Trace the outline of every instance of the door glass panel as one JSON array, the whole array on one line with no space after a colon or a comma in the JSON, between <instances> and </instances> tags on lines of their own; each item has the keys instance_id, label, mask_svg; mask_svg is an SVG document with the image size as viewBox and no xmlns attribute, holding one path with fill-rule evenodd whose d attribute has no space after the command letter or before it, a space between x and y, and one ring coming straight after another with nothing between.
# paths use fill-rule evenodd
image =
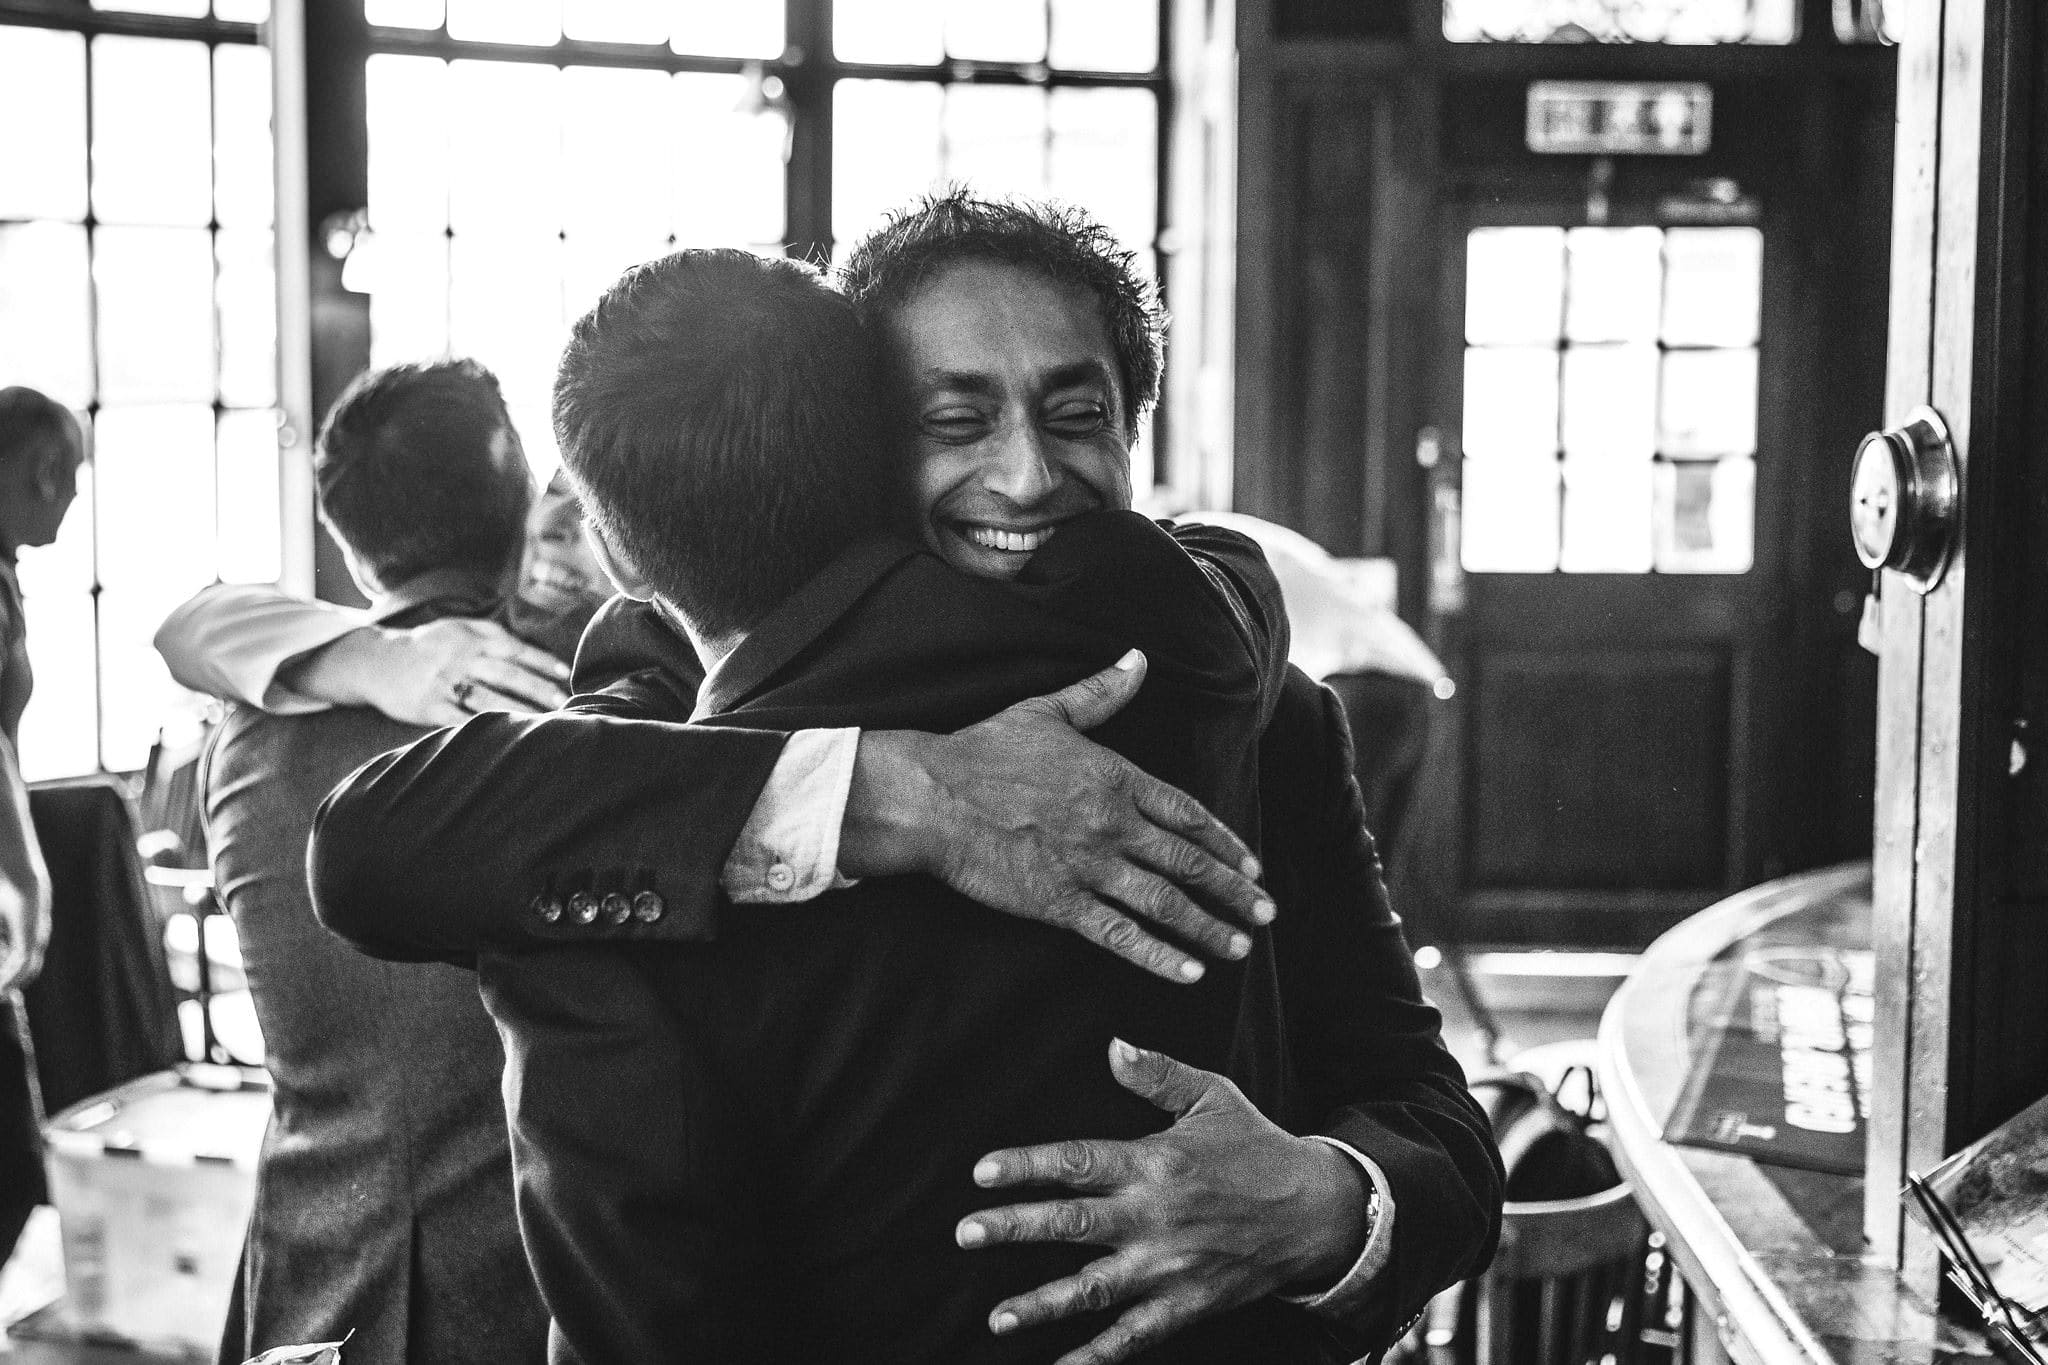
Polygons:
<instances>
[{"instance_id":1,"label":"door glass panel","mask_svg":"<svg viewBox=\"0 0 2048 1365\"><path fill-rule=\"evenodd\" d=\"M445 234L378 232L374 240L374 268L370 273L371 364L378 366L439 356L448 350L448 239Z\"/></svg>"},{"instance_id":2,"label":"door glass panel","mask_svg":"<svg viewBox=\"0 0 2048 1365\"><path fill-rule=\"evenodd\" d=\"M939 125L943 94L936 84L842 79L834 87L832 218L835 239L843 248L879 226L887 211L904 205L931 185L940 171Z\"/></svg>"},{"instance_id":3,"label":"door glass panel","mask_svg":"<svg viewBox=\"0 0 2048 1365\"><path fill-rule=\"evenodd\" d=\"M1031 86L991 85L954 85L947 88L942 129L942 152L945 177L963 182L984 195L1042 196L1045 190L1047 113L1045 91Z\"/></svg>"},{"instance_id":4,"label":"door glass panel","mask_svg":"<svg viewBox=\"0 0 2048 1365\"><path fill-rule=\"evenodd\" d=\"M1554 571L1559 565L1559 467L1555 462L1536 464L1473 460L1465 464L1462 514L1464 566L1470 571L1533 573Z\"/></svg>"},{"instance_id":5,"label":"door glass panel","mask_svg":"<svg viewBox=\"0 0 2048 1365\"><path fill-rule=\"evenodd\" d=\"M444 0L364 0L365 19L369 24L394 28L439 29L444 21Z\"/></svg>"},{"instance_id":6,"label":"door glass panel","mask_svg":"<svg viewBox=\"0 0 2048 1365\"><path fill-rule=\"evenodd\" d=\"M0 129L35 129L35 136L0 136L0 219L43 218L82 221L86 210L86 100L85 41L82 35L23 27L0 27Z\"/></svg>"},{"instance_id":7,"label":"door glass panel","mask_svg":"<svg viewBox=\"0 0 2048 1365\"><path fill-rule=\"evenodd\" d=\"M1551 344L1558 338L1562 313L1564 280L1563 229L1539 228L1483 228L1470 233L1467 246L1466 339L1472 345Z\"/></svg>"},{"instance_id":8,"label":"door glass panel","mask_svg":"<svg viewBox=\"0 0 2048 1365\"><path fill-rule=\"evenodd\" d=\"M139 13L188 18L202 18L208 15L208 0L92 0L92 8L97 10Z\"/></svg>"},{"instance_id":9,"label":"door glass panel","mask_svg":"<svg viewBox=\"0 0 2048 1365\"><path fill-rule=\"evenodd\" d=\"M1157 191L1156 98L1150 91L1107 88L1058 88L1050 96L1051 141L1047 193L1085 207L1128 247L1147 257L1144 248L1156 239Z\"/></svg>"},{"instance_id":10,"label":"door glass panel","mask_svg":"<svg viewBox=\"0 0 2048 1365\"><path fill-rule=\"evenodd\" d=\"M563 322L570 325L586 313L629 267L669 254L667 234L629 236L599 232L571 234L564 239Z\"/></svg>"},{"instance_id":11,"label":"door glass panel","mask_svg":"<svg viewBox=\"0 0 2048 1365\"><path fill-rule=\"evenodd\" d=\"M1509 460L1519 464L1554 464L1557 452L1558 414L1558 353L1552 348L1502 347L1468 349L1465 360L1464 451L1470 461Z\"/></svg>"},{"instance_id":12,"label":"door glass panel","mask_svg":"<svg viewBox=\"0 0 2048 1365\"><path fill-rule=\"evenodd\" d=\"M20 731L20 759L25 776L74 774L91 771L96 766L98 721L93 560L94 469L89 462L78 471L77 495L52 546L23 550L18 570L24 596L31 604L26 639L36 685Z\"/></svg>"},{"instance_id":13,"label":"door glass panel","mask_svg":"<svg viewBox=\"0 0 2048 1365\"><path fill-rule=\"evenodd\" d=\"M1567 459L1563 465L1564 485L1563 543L1559 567L1572 572L1642 573L1652 568L1652 465L1647 461L1633 464Z\"/></svg>"},{"instance_id":14,"label":"door glass panel","mask_svg":"<svg viewBox=\"0 0 2048 1365\"><path fill-rule=\"evenodd\" d=\"M771 108L746 108L747 79L737 75L682 73L673 77L673 124L679 150L674 161L675 235L681 246L749 246L770 251L785 233L788 125L781 113Z\"/></svg>"},{"instance_id":15,"label":"door glass panel","mask_svg":"<svg viewBox=\"0 0 2048 1365\"><path fill-rule=\"evenodd\" d=\"M93 206L102 222L205 226L213 216L212 128L208 49L204 43L111 36L93 39L92 150Z\"/></svg>"},{"instance_id":16,"label":"door glass panel","mask_svg":"<svg viewBox=\"0 0 2048 1365\"><path fill-rule=\"evenodd\" d=\"M1657 338L1661 232L1653 227L1615 229L1575 228L1567 236L1568 271L1565 334L1573 342L1651 342Z\"/></svg>"},{"instance_id":17,"label":"door glass panel","mask_svg":"<svg viewBox=\"0 0 2048 1365\"><path fill-rule=\"evenodd\" d=\"M449 121L451 182L449 217L452 230L508 232L559 229L560 70L539 64L458 60L449 64L451 107L462 114Z\"/></svg>"},{"instance_id":18,"label":"door glass panel","mask_svg":"<svg viewBox=\"0 0 2048 1365\"><path fill-rule=\"evenodd\" d=\"M1060 69L1141 73L1152 71L1159 61L1159 7L1155 0L1050 0L1049 63Z\"/></svg>"},{"instance_id":19,"label":"door glass panel","mask_svg":"<svg viewBox=\"0 0 2048 1365\"><path fill-rule=\"evenodd\" d=\"M1757 341L1761 292L1762 234L1753 228L1675 229L1667 231L1665 247L1666 268L1662 340L1672 346L1751 346Z\"/></svg>"},{"instance_id":20,"label":"door glass panel","mask_svg":"<svg viewBox=\"0 0 2048 1365\"><path fill-rule=\"evenodd\" d=\"M211 402L214 396L214 252L206 229L106 227L96 233L93 269L97 300L100 397L106 402ZM118 488L118 481L108 472L106 484ZM211 450L210 424L205 445Z\"/></svg>"},{"instance_id":21,"label":"door glass panel","mask_svg":"<svg viewBox=\"0 0 2048 1365\"><path fill-rule=\"evenodd\" d=\"M841 61L900 64L935 65L945 56L945 17L943 0L836 0L834 8L834 53Z\"/></svg>"},{"instance_id":22,"label":"door glass panel","mask_svg":"<svg viewBox=\"0 0 2048 1365\"><path fill-rule=\"evenodd\" d=\"M1001 62L1041 62L1047 57L1047 20L1045 0L945 0L945 45L949 58Z\"/></svg>"},{"instance_id":23,"label":"door glass panel","mask_svg":"<svg viewBox=\"0 0 2048 1365\"><path fill-rule=\"evenodd\" d=\"M449 186L447 131L450 121L448 65L440 59L378 53L368 58L366 72L369 216L380 236L393 231L440 231L447 226Z\"/></svg>"},{"instance_id":24,"label":"door glass panel","mask_svg":"<svg viewBox=\"0 0 2048 1365\"><path fill-rule=\"evenodd\" d=\"M565 335L561 279L561 240L557 237L465 233L452 238L449 294L450 348L455 354L474 357L495 373L508 399L549 394Z\"/></svg>"},{"instance_id":25,"label":"door glass panel","mask_svg":"<svg viewBox=\"0 0 2048 1365\"><path fill-rule=\"evenodd\" d=\"M87 232L84 227L52 221L0 225L0 386L24 383L74 408L84 408L94 395Z\"/></svg>"},{"instance_id":26,"label":"door glass panel","mask_svg":"<svg viewBox=\"0 0 2048 1365\"><path fill-rule=\"evenodd\" d=\"M219 530L216 572L221 581L242 583L276 582L283 569L279 534L278 417L271 410L222 413L217 428L217 492L216 517Z\"/></svg>"},{"instance_id":27,"label":"door glass panel","mask_svg":"<svg viewBox=\"0 0 2048 1365\"><path fill-rule=\"evenodd\" d=\"M1660 412L1659 448L1668 456L1684 457L1753 453L1756 439L1757 355L1754 350L1701 350L1665 353Z\"/></svg>"},{"instance_id":28,"label":"door glass panel","mask_svg":"<svg viewBox=\"0 0 2048 1365\"><path fill-rule=\"evenodd\" d=\"M785 45L783 0L701 0L679 6L674 12L674 27L670 45L676 53L739 58L773 58L781 56Z\"/></svg>"},{"instance_id":29,"label":"door glass panel","mask_svg":"<svg viewBox=\"0 0 2048 1365\"><path fill-rule=\"evenodd\" d=\"M562 33L561 0L448 0L447 26L450 37L463 40L546 46L556 42Z\"/></svg>"},{"instance_id":30,"label":"door glass panel","mask_svg":"<svg viewBox=\"0 0 2048 1365\"><path fill-rule=\"evenodd\" d=\"M215 212L218 223L233 227L270 227L273 215L273 150L271 134L271 64L269 54L260 47L223 45L214 50L214 118Z\"/></svg>"},{"instance_id":31,"label":"door glass panel","mask_svg":"<svg viewBox=\"0 0 2048 1365\"><path fill-rule=\"evenodd\" d=\"M216 282L219 335L219 397L229 407L266 407L276 401L275 357L276 337L275 277L272 232L267 229L222 229L217 233L218 273Z\"/></svg>"},{"instance_id":32,"label":"door glass panel","mask_svg":"<svg viewBox=\"0 0 2048 1365\"><path fill-rule=\"evenodd\" d=\"M563 35L573 40L649 44L666 44L671 36L669 0L574 0L563 8Z\"/></svg>"},{"instance_id":33,"label":"door glass panel","mask_svg":"<svg viewBox=\"0 0 2048 1365\"><path fill-rule=\"evenodd\" d=\"M1741 573L1750 569L1753 559L1754 462L1746 458L1704 462L1660 462L1656 467L1656 568L1665 572Z\"/></svg>"},{"instance_id":34,"label":"door glass panel","mask_svg":"<svg viewBox=\"0 0 2048 1365\"><path fill-rule=\"evenodd\" d=\"M664 71L569 66L563 74L563 179L561 201L564 227L570 234L605 232L667 236L672 208L670 185L675 174L680 127L672 112L673 81Z\"/></svg>"},{"instance_id":35,"label":"door glass panel","mask_svg":"<svg viewBox=\"0 0 2048 1365\"><path fill-rule=\"evenodd\" d=\"M1654 346L1602 346L1569 347L1563 354L1562 441L1566 459L1648 462L1655 450L1658 353Z\"/></svg>"}]
</instances>

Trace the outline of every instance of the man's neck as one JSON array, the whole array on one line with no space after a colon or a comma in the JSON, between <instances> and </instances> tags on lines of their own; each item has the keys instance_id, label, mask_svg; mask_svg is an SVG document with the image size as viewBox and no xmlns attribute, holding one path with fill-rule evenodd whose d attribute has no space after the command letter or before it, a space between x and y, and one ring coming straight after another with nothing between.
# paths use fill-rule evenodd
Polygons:
<instances>
[{"instance_id":1,"label":"man's neck","mask_svg":"<svg viewBox=\"0 0 2048 1365\"><path fill-rule=\"evenodd\" d=\"M703 667L708 672L737 649L747 636L744 630L721 633L711 633L703 630L683 612L663 598L657 597L653 601L657 611L688 638L696 651Z\"/></svg>"}]
</instances>

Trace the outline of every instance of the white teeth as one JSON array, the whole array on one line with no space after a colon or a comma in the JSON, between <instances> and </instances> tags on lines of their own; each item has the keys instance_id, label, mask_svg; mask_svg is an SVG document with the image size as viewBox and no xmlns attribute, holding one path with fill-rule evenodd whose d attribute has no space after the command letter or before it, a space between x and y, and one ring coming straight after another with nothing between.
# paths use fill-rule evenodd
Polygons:
<instances>
[{"instance_id":1,"label":"white teeth","mask_svg":"<svg viewBox=\"0 0 2048 1365\"><path fill-rule=\"evenodd\" d=\"M976 525L968 527L968 537L974 544L987 548L1016 552L1031 552L1042 546L1051 534L1050 529L1027 532L1007 531L987 526Z\"/></svg>"}]
</instances>

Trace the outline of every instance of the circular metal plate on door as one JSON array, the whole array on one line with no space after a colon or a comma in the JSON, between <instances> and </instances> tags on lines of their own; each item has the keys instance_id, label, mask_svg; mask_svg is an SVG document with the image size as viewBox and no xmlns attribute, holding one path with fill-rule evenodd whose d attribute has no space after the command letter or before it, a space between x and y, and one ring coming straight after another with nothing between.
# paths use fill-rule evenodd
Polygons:
<instances>
[{"instance_id":1,"label":"circular metal plate on door","mask_svg":"<svg viewBox=\"0 0 2048 1365\"><path fill-rule=\"evenodd\" d=\"M1934 409L1923 406L1910 413L1904 424L1866 435L1859 447L1852 476L1850 525L1859 559L1866 567L1898 571L1920 593L1930 592L1940 580L1954 551L1960 519L1960 467L1945 423Z\"/></svg>"}]
</instances>

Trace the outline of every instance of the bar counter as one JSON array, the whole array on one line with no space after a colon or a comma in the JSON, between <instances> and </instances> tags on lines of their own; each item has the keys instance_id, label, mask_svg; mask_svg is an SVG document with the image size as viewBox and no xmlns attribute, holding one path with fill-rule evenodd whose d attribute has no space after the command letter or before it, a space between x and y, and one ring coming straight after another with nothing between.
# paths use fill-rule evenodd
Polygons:
<instances>
[{"instance_id":1,"label":"bar counter","mask_svg":"<svg viewBox=\"0 0 2048 1365\"><path fill-rule=\"evenodd\" d=\"M1697 1363L1728 1359L1750 1365L1911 1365L1994 1358L1977 1332L1937 1317L1932 1306L1865 1253L1862 1178L1768 1165L1735 1153L1672 1144L1663 1137L1730 975L1751 947L1808 944L1853 952L1870 945L1870 868L1860 863L1799 874L1737 894L1693 916L1656 941L1609 1004L1600 1028L1599 1069L1618 1160L1652 1226L1663 1234L1692 1297L1691 1359Z\"/></svg>"}]
</instances>

